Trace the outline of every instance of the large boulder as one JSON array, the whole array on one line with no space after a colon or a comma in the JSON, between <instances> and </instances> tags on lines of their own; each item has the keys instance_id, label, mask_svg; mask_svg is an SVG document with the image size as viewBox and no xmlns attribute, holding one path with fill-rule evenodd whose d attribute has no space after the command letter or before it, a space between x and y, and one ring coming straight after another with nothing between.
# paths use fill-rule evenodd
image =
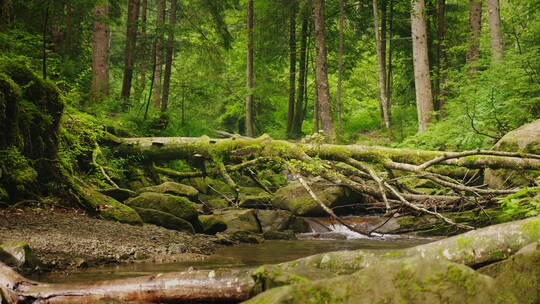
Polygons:
<instances>
[{"instance_id":1,"label":"large boulder","mask_svg":"<svg viewBox=\"0 0 540 304\"><path fill-rule=\"evenodd\" d=\"M194 233L195 231L192 224L183 219L177 217L169 213L163 212L158 210L152 209L133 207L137 212L145 223L153 224L159 226L169 229Z\"/></svg>"},{"instance_id":2,"label":"large boulder","mask_svg":"<svg viewBox=\"0 0 540 304\"><path fill-rule=\"evenodd\" d=\"M203 233L213 235L217 233L225 231L227 229L227 225L223 219L219 216L211 215L203 215L198 217L202 225L203 229Z\"/></svg>"},{"instance_id":3,"label":"large boulder","mask_svg":"<svg viewBox=\"0 0 540 304\"><path fill-rule=\"evenodd\" d=\"M418 304L449 303L467 303L472 304L495 303L537 303L538 297L534 298L532 302L522 302L518 300L522 292L526 291L530 284L514 284L514 290L500 286L496 280L491 277L483 275L464 265L444 260L432 258L426 258L419 255L410 258L384 260L370 265L351 275L338 276L334 278L320 280L292 285L271 289L253 298L246 303L355 303L361 304L382 303L414 303ZM528 271L525 277L533 280L534 271Z\"/></svg>"},{"instance_id":4,"label":"large boulder","mask_svg":"<svg viewBox=\"0 0 540 304\"><path fill-rule=\"evenodd\" d=\"M91 205L99 211L100 217L106 220L116 221L129 224L136 225L142 225L143 222L137 212L130 207L108 196L87 187L81 187L81 189L85 194Z\"/></svg>"},{"instance_id":5,"label":"large boulder","mask_svg":"<svg viewBox=\"0 0 540 304\"><path fill-rule=\"evenodd\" d=\"M255 210L256 214L259 224L260 222L261 229L264 234L271 234L277 232L283 232L290 231L298 233L305 232L309 232L309 224L305 220L301 218L296 216L290 212L285 210Z\"/></svg>"},{"instance_id":6,"label":"large boulder","mask_svg":"<svg viewBox=\"0 0 540 304\"><path fill-rule=\"evenodd\" d=\"M166 182L159 185L141 188L136 192L139 194L146 192L152 192L168 194L179 196L187 197L189 199L193 201L197 201L199 192L194 187L174 182Z\"/></svg>"},{"instance_id":7,"label":"large boulder","mask_svg":"<svg viewBox=\"0 0 540 304\"><path fill-rule=\"evenodd\" d=\"M275 194L271 202L274 207L280 209L288 210L299 216L326 216L327 214L319 204L315 201L301 184L297 181L293 181L286 186L278 190ZM350 214L354 212L356 203L362 202L362 196L343 186L332 185L321 178L316 178L308 182L310 186L316 194L320 200L324 202L327 206L333 209L336 214Z\"/></svg>"},{"instance_id":8,"label":"large boulder","mask_svg":"<svg viewBox=\"0 0 540 304\"><path fill-rule=\"evenodd\" d=\"M508 133L504 136L491 148L498 151L517 152L540 154L540 119L524 125L519 128ZM520 170L519 172L510 170L500 169L495 170L486 168L484 176L484 182L492 188L501 189L506 189L512 187L529 185L533 181L540 176L540 171L524 171Z\"/></svg>"},{"instance_id":9,"label":"large boulder","mask_svg":"<svg viewBox=\"0 0 540 304\"><path fill-rule=\"evenodd\" d=\"M198 213L195 204L186 198L172 195L152 192L144 192L135 197L126 201L127 206L158 210L167 213L187 221L194 226L196 232L202 231L202 227L198 217Z\"/></svg>"},{"instance_id":10,"label":"large boulder","mask_svg":"<svg viewBox=\"0 0 540 304\"><path fill-rule=\"evenodd\" d=\"M214 214L218 216L226 223L227 227L226 233L230 233L241 231L255 233L262 233L255 211L250 209L246 209L244 210L220 210Z\"/></svg>"}]
</instances>

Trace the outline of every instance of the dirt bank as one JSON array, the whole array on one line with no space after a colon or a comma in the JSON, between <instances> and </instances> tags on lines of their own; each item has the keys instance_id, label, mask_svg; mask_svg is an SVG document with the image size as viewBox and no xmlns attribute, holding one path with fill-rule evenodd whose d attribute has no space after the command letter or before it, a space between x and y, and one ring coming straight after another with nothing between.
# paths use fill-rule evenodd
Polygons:
<instances>
[{"instance_id":1,"label":"dirt bank","mask_svg":"<svg viewBox=\"0 0 540 304\"><path fill-rule=\"evenodd\" d=\"M204 259L207 255L212 253L216 245L211 241L212 237L205 235L193 235L182 232L170 230L153 225L135 226L93 218L79 211L60 209L28 209L22 210L0 211L0 242L19 241L27 242L41 260L56 269L83 266L91 266L110 263L135 262L169 262Z\"/></svg>"}]
</instances>

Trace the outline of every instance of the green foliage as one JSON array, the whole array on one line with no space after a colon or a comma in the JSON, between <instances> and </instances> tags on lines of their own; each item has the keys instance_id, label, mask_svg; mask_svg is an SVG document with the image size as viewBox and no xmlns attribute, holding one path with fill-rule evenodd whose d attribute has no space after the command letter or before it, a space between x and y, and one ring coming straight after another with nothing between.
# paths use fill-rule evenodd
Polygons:
<instances>
[{"instance_id":1,"label":"green foliage","mask_svg":"<svg viewBox=\"0 0 540 304\"><path fill-rule=\"evenodd\" d=\"M540 186L530 188L525 188L514 194L509 195L499 201L503 208L503 211L508 214L514 216L514 215L523 216L535 216L540 214Z\"/></svg>"}]
</instances>

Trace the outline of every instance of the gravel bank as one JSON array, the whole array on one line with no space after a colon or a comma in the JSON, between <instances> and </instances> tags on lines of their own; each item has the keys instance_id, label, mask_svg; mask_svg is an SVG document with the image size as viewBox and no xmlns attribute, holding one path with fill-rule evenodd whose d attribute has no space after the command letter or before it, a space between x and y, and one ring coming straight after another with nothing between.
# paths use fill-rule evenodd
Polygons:
<instances>
[{"instance_id":1,"label":"gravel bank","mask_svg":"<svg viewBox=\"0 0 540 304\"><path fill-rule=\"evenodd\" d=\"M101 265L110 263L137 262L169 262L193 260L200 260L212 253L216 245L211 240L212 236L197 234L193 235L183 232L175 231L152 225L136 226L97 219L75 210L53 209L46 209L29 210L0 211L0 242L23 241L29 244L41 261L57 269L62 269L72 267Z\"/></svg>"}]
</instances>

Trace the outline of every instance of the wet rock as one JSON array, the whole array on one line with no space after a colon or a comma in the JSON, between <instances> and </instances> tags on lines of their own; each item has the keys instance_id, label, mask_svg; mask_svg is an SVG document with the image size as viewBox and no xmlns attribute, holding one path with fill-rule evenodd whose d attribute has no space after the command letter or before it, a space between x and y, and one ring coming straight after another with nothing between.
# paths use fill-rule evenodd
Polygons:
<instances>
[{"instance_id":1,"label":"wet rock","mask_svg":"<svg viewBox=\"0 0 540 304\"><path fill-rule=\"evenodd\" d=\"M226 231L228 233L232 233L238 231L242 231L254 233L262 233L255 211L250 209L244 210L221 210L215 213L217 215L225 222L228 227Z\"/></svg>"},{"instance_id":2,"label":"wet rock","mask_svg":"<svg viewBox=\"0 0 540 304\"><path fill-rule=\"evenodd\" d=\"M0 251L4 251L2 255L8 259L4 260L9 264L13 265L18 268L30 271L42 269L43 265L39 259L37 258L28 244L24 242L8 242L0 245ZM8 255L12 258L7 257Z\"/></svg>"},{"instance_id":3,"label":"wet rock","mask_svg":"<svg viewBox=\"0 0 540 304\"><path fill-rule=\"evenodd\" d=\"M133 207L141 217L145 223L153 224L159 226L169 229L188 232L189 233L194 233L195 231L193 225L183 219L177 217L169 213L163 212L158 210L152 209Z\"/></svg>"},{"instance_id":4,"label":"wet rock","mask_svg":"<svg viewBox=\"0 0 540 304\"><path fill-rule=\"evenodd\" d=\"M247 231L233 231L231 232L227 231L223 233L218 233L221 234L221 238L228 239L230 242L235 243L247 243L256 244L264 242L264 238L259 234Z\"/></svg>"},{"instance_id":5,"label":"wet rock","mask_svg":"<svg viewBox=\"0 0 540 304\"><path fill-rule=\"evenodd\" d=\"M268 231L263 233L263 235L264 239L269 240L296 240L297 238L295 232L291 230L286 230L282 231Z\"/></svg>"},{"instance_id":6,"label":"wet rock","mask_svg":"<svg viewBox=\"0 0 540 304\"><path fill-rule=\"evenodd\" d=\"M299 216L325 216L327 214L312 198L302 185L297 181L293 181L286 186L278 190L275 194L271 202L274 207L280 209L288 210ZM320 199L338 214L352 214L355 210L360 202L362 202L362 196L345 187L330 184L321 178L316 178L309 181L310 186Z\"/></svg>"},{"instance_id":7,"label":"wet rock","mask_svg":"<svg viewBox=\"0 0 540 304\"><path fill-rule=\"evenodd\" d=\"M221 217L213 215L203 215L198 217L202 225L203 229L203 233L211 235L213 235L219 232L225 231L227 229L227 225L223 219Z\"/></svg>"},{"instance_id":8,"label":"wet rock","mask_svg":"<svg viewBox=\"0 0 540 304\"><path fill-rule=\"evenodd\" d=\"M136 193L133 191L128 189L118 188L110 188L108 189L100 190L99 192L103 194L113 198L121 202L122 202L132 197L136 196Z\"/></svg>"},{"instance_id":9,"label":"wet rock","mask_svg":"<svg viewBox=\"0 0 540 304\"><path fill-rule=\"evenodd\" d=\"M128 206L148 209L152 209L164 212L189 222L197 232L202 231L202 227L198 217L198 213L195 204L186 198L185 197L175 196L169 194L165 194L152 192L143 192L136 197L125 201Z\"/></svg>"},{"instance_id":10,"label":"wet rock","mask_svg":"<svg viewBox=\"0 0 540 304\"><path fill-rule=\"evenodd\" d=\"M140 194L146 192L151 192L167 194L171 194L171 195L187 197L189 199L193 201L198 201L198 190L193 187L186 185L174 182L166 182L156 186L145 187L138 190L136 194Z\"/></svg>"},{"instance_id":11,"label":"wet rock","mask_svg":"<svg viewBox=\"0 0 540 304\"><path fill-rule=\"evenodd\" d=\"M356 303L360 304L383 303L413 303L417 304L448 303L469 303L473 304L494 303L516 303L517 298L513 293L501 291L497 286L494 279L476 272L467 266L443 260L424 258L418 256L409 258L382 261L378 263L369 265L365 268L351 275L346 275L304 283L300 279L297 284L271 289L244 303Z\"/></svg>"},{"instance_id":12,"label":"wet rock","mask_svg":"<svg viewBox=\"0 0 540 304\"><path fill-rule=\"evenodd\" d=\"M540 154L540 119L524 125L519 128L508 133L499 140L491 149L498 151L517 152ZM490 188L501 189L506 189L518 186L525 186L530 184L538 174L538 171L525 171L521 170L519 173L513 170L497 169L486 169L484 175L484 183L488 185Z\"/></svg>"}]
</instances>

